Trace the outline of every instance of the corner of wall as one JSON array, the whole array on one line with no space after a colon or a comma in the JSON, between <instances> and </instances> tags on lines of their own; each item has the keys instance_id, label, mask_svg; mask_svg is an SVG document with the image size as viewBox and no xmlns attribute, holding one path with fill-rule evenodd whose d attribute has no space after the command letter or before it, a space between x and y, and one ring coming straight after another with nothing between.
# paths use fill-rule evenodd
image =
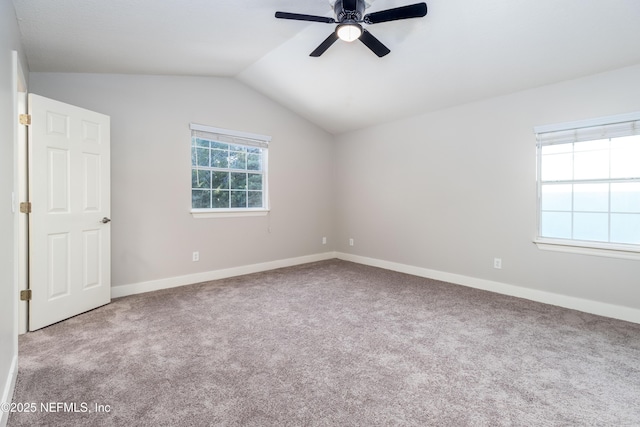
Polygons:
<instances>
[{"instance_id":1,"label":"corner of wall","mask_svg":"<svg viewBox=\"0 0 640 427\"><path fill-rule=\"evenodd\" d=\"M427 278L483 290L565 308L606 317L640 324L640 310L632 308L590 300L562 295L519 286L456 274L371 258L345 253L337 252L336 257L343 260Z\"/></svg>"},{"instance_id":2,"label":"corner of wall","mask_svg":"<svg viewBox=\"0 0 640 427\"><path fill-rule=\"evenodd\" d=\"M0 404L11 403L14 391L17 378L18 370L18 358L17 354L15 354L12 361L7 378L5 379L4 384L2 396L0 399ZM7 424L10 411L0 410L0 427L5 427Z\"/></svg>"}]
</instances>

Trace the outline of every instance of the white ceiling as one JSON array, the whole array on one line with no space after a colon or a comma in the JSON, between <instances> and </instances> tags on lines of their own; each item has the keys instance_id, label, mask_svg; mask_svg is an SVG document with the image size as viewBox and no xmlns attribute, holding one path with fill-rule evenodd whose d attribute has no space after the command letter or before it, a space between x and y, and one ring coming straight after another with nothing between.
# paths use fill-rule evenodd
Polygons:
<instances>
[{"instance_id":1,"label":"white ceiling","mask_svg":"<svg viewBox=\"0 0 640 427\"><path fill-rule=\"evenodd\" d=\"M186 75L234 77L335 134L442 108L640 63L640 0L426 0L429 11L427 17L372 25L367 29L391 49L391 54L379 59L361 43L336 42L320 59L307 56L332 32L335 25L275 19L275 11L333 16L328 0L13 0L22 34L30 71ZM370 0L370 12L414 3L418 0Z\"/></svg>"}]
</instances>

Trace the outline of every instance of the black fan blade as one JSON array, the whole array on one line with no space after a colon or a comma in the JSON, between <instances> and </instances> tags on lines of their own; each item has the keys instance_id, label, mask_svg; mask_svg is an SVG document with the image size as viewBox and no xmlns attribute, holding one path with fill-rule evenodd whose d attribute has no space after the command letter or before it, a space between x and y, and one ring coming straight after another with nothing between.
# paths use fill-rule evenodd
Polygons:
<instances>
[{"instance_id":1,"label":"black fan blade","mask_svg":"<svg viewBox=\"0 0 640 427\"><path fill-rule=\"evenodd\" d=\"M313 15L299 14L295 13L281 12L276 12L275 15L276 18L296 20L305 21L319 22L324 23L334 23L336 22L333 18Z\"/></svg>"},{"instance_id":2,"label":"black fan blade","mask_svg":"<svg viewBox=\"0 0 640 427\"><path fill-rule=\"evenodd\" d=\"M382 57L390 53L390 50L376 38L367 30L363 30L363 32L359 39L365 45L379 57Z\"/></svg>"},{"instance_id":3,"label":"black fan blade","mask_svg":"<svg viewBox=\"0 0 640 427\"><path fill-rule=\"evenodd\" d=\"M376 12L365 15L363 19L365 23L370 24L413 18L424 17L427 13L427 6L425 2Z\"/></svg>"},{"instance_id":4,"label":"black fan blade","mask_svg":"<svg viewBox=\"0 0 640 427\"><path fill-rule=\"evenodd\" d=\"M338 38L336 32L333 32L309 55L313 57L318 57L322 55Z\"/></svg>"}]
</instances>

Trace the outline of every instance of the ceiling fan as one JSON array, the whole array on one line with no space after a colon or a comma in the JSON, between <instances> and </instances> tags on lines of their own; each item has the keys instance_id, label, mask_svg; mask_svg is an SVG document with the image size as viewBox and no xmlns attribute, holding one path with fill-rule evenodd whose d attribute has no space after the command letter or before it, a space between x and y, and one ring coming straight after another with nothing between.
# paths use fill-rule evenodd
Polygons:
<instances>
[{"instance_id":1,"label":"ceiling fan","mask_svg":"<svg viewBox=\"0 0 640 427\"><path fill-rule=\"evenodd\" d=\"M333 32L309 55L313 57L319 57L334 43L339 39L349 42L358 39L379 57L387 55L391 51L367 30L362 27L363 23L368 25L403 19L423 17L427 14L427 6L425 2L385 10L366 14L363 13L368 6L365 0L336 0L333 8L336 18L285 12L275 12L275 18L338 24Z\"/></svg>"}]
</instances>

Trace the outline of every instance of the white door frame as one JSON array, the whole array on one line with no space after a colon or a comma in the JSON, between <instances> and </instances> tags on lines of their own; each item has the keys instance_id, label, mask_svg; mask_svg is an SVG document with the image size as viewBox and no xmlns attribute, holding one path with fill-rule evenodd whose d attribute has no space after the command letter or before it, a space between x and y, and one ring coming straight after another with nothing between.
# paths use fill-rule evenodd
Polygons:
<instances>
[{"instance_id":1,"label":"white door frame","mask_svg":"<svg viewBox=\"0 0 640 427\"><path fill-rule=\"evenodd\" d=\"M26 178L26 168L21 167L19 163L19 118L20 110L19 101L21 92L26 94L26 81L17 51L13 50L11 56L12 68L11 72L12 84L15 90L12 94L13 107L13 138L13 153L12 202L11 206L13 215L13 271L11 284L12 306L13 315L11 320L13 332L12 348L13 352L12 359L6 384L0 384L0 402L10 402L13 394L18 372L18 339L20 318L18 292L20 288L21 272L20 262L26 253L24 249L27 241L21 238L20 229L21 215L19 210L20 178ZM0 426L7 423L9 414L5 411L0 411Z\"/></svg>"},{"instance_id":2,"label":"white door frame","mask_svg":"<svg viewBox=\"0 0 640 427\"><path fill-rule=\"evenodd\" d=\"M16 282L15 303L17 304L16 335L26 333L28 329L28 301L18 301L19 291L28 289L28 215L20 214L19 203L28 200L27 131L26 126L19 124L19 115L27 113L27 82L17 51L12 51L15 78L14 113L14 123L16 127L14 147L14 189L13 196L14 226L14 277Z\"/></svg>"}]
</instances>

